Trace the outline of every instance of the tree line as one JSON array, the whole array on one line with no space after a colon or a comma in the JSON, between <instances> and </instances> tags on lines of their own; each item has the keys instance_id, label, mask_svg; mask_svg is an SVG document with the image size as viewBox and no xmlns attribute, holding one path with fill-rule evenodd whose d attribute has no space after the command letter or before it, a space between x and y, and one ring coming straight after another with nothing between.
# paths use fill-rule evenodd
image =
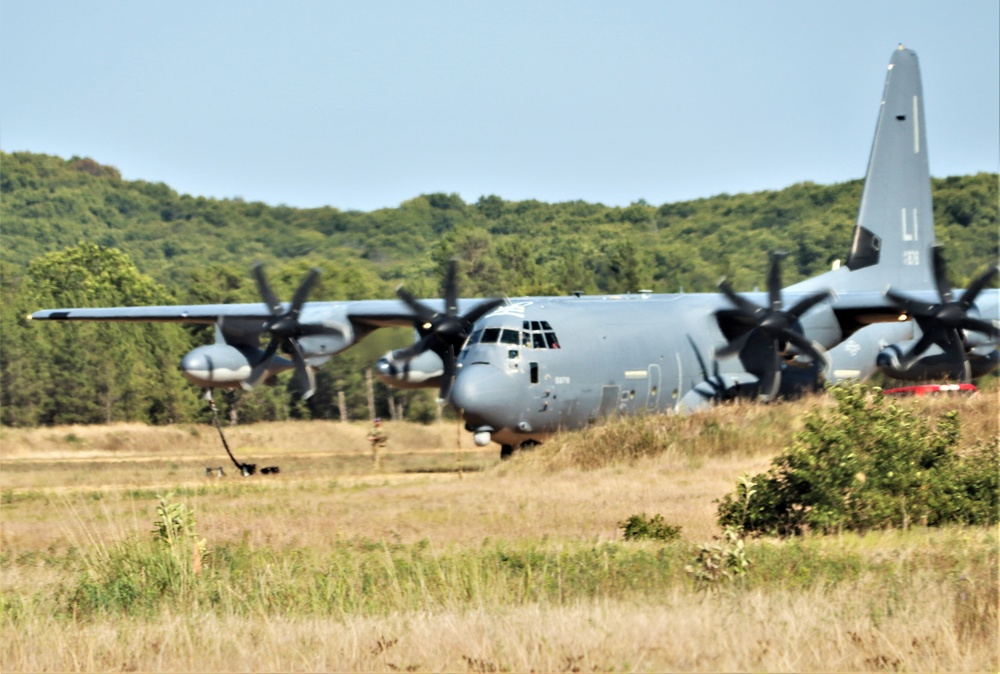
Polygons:
<instances>
[{"instance_id":1,"label":"tree line","mask_svg":"<svg viewBox=\"0 0 1000 674\"><path fill-rule=\"evenodd\" d=\"M781 190L714 197L654 206L641 201L620 208L578 201L552 204L484 196L472 205L449 193L421 195L392 208L363 213L332 208L298 209L233 199L217 200L179 194L162 183L123 180L116 169L87 158L66 159L31 153L0 153L0 300L0 424L21 426L135 420L161 424L205 418L198 391L181 378L176 363L187 350L212 339L211 328L160 324L30 324L24 316L39 308L260 301L248 267L263 261L276 292L287 301L309 267L323 270L311 299L389 298L400 283L420 297L436 297L447 260L460 259L460 289L464 296L639 292L711 292L722 275L743 291L765 283L768 250L786 250L785 284L818 274L847 253L862 185L860 180L825 186L803 183ZM350 416L367 418L364 372L380 354L413 338L408 330L381 331L318 370L317 394L304 404L285 381L227 398L243 420L339 417L337 394L343 391ZM937 239L944 244L952 278L959 287L998 256L998 175L979 174L933 180ZM428 420L434 417L433 393L391 391L376 383L379 415L402 409L407 419Z\"/></svg>"}]
</instances>

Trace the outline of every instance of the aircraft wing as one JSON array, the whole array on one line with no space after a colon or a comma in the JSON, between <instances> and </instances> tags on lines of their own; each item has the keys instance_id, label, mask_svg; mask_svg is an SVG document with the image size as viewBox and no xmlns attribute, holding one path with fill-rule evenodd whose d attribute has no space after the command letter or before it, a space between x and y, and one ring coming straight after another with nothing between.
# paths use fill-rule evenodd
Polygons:
<instances>
[{"instance_id":1,"label":"aircraft wing","mask_svg":"<svg viewBox=\"0 0 1000 674\"><path fill-rule=\"evenodd\" d=\"M247 303L243 304L221 304L47 309L34 312L28 317L32 320L65 321L134 322L169 322L193 324L213 324L220 320L268 320L274 315L264 303ZM337 302L306 302L301 309L300 323L344 320L370 328L413 325L414 315L412 309L400 300L360 300ZM468 311L481 301L476 299L458 299L458 312ZM282 303L281 312L289 311L290 303ZM439 304L440 300L426 300L431 304Z\"/></svg>"},{"instance_id":2,"label":"aircraft wing","mask_svg":"<svg viewBox=\"0 0 1000 674\"><path fill-rule=\"evenodd\" d=\"M68 308L37 311L30 315L30 320L81 321L134 322L171 322L201 324L213 324L220 318L266 319L272 315L263 303L247 304L188 305L93 308Z\"/></svg>"}]
</instances>

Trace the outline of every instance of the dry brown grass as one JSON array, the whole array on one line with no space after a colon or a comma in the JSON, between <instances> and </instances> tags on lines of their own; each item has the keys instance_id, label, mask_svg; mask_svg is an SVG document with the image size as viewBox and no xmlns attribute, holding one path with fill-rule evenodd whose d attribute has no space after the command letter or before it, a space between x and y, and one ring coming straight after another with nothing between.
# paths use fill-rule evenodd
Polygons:
<instances>
[{"instance_id":1,"label":"dry brown grass","mask_svg":"<svg viewBox=\"0 0 1000 674\"><path fill-rule=\"evenodd\" d=\"M705 415L645 419L639 432L615 425L566 435L500 465L495 451L480 452L450 424L439 428L391 424L389 456L381 473L372 470L363 424L292 422L225 429L237 458L282 466L281 475L207 479L203 467L229 463L211 426L153 428L131 425L2 431L0 438L0 553L0 602L25 601L17 616L3 612L0 670L7 671L662 671L995 671L999 665L995 610L983 614L983 602L996 604L997 532L978 529L923 530L823 539L820 546L834 554L850 554L880 570L801 586L773 581L764 585L704 594L681 582L659 596L598 598L564 604L547 602L442 608L337 618L280 614L223 614L209 610L164 613L153 620L112 615L77 621L57 616L30 598L54 593L77 577L70 549L86 551L149 535L157 493L173 491L198 514L198 532L212 547L239 540L261 548L331 550L341 541L357 539L414 544L422 540L443 551L476 550L485 540L581 546L621 540L620 521L639 512L662 514L692 546L717 534L714 500L732 490L739 474L760 472L790 439L808 405L827 404L821 398L779 407L733 406ZM968 443L997 434L997 390L976 400L907 400L932 415L959 406ZM658 439L665 451L584 470L578 459L598 446L629 441L631 432Z\"/></svg>"},{"instance_id":2,"label":"dry brown grass","mask_svg":"<svg viewBox=\"0 0 1000 674\"><path fill-rule=\"evenodd\" d=\"M858 603L852 595L870 589L860 585L831 591L789 592L752 592L739 596L691 596L681 591L648 603L597 601L561 607L531 605L497 610L488 608L459 612L423 612L377 618L353 617L348 619L223 617L212 615L165 615L156 622L100 620L69 626L41 616L0 650L17 671L305 671L312 672L415 671L468 672L741 671L810 672L917 671L994 671L996 659L968 647L950 623L954 601L947 592L910 593L897 615L877 623L864 615L843 614L843 606Z\"/></svg>"}]
</instances>

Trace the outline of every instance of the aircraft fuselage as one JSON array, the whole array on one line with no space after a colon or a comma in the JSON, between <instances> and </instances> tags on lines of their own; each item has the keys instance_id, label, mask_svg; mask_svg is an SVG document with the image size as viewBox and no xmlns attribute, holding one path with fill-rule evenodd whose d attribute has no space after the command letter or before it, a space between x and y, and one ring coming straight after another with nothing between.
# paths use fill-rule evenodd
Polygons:
<instances>
[{"instance_id":1,"label":"aircraft fuselage","mask_svg":"<svg viewBox=\"0 0 1000 674\"><path fill-rule=\"evenodd\" d=\"M481 320L459 356L459 370L450 400L481 444L491 441L512 445L541 440L559 430L582 428L599 418L618 414L629 415L678 409L684 395L707 378L702 364L710 361L712 346L724 343L725 337L716 324L717 298L711 295L641 295L517 299ZM744 371L738 357L715 363L727 387L755 384L756 378ZM691 333L698 336L698 347L692 345Z\"/></svg>"}]
</instances>

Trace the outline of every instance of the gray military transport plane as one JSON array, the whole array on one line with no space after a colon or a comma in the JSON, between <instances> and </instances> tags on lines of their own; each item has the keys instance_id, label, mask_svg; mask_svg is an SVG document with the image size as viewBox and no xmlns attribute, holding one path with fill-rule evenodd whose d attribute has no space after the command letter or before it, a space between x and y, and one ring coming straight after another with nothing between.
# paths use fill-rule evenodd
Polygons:
<instances>
[{"instance_id":1,"label":"gray military transport plane","mask_svg":"<svg viewBox=\"0 0 1000 674\"><path fill-rule=\"evenodd\" d=\"M580 428L606 415L693 410L715 401L744 397L766 400L818 386L823 380L862 379L877 371L902 379L950 378L964 381L988 373L997 366L1000 313L998 290L985 288L997 267L978 276L963 293L953 292L939 248L935 244L922 93L917 54L900 46L891 57L852 244L843 264L819 276L782 289L779 255L773 255L765 292L738 294L723 280L718 294L578 296L478 300L457 298L454 265L444 282L444 298L420 301L401 288L396 300L306 302L318 272L309 273L289 303L279 302L258 265L253 271L264 303L43 310L31 315L34 320L158 321L215 324L215 343L194 349L183 358L180 369L191 382L206 389L248 387L280 372L293 370L307 397L314 390L313 369L381 327L414 326L418 337L412 346L385 355L375 367L382 381L401 387L438 387L440 397L456 409L479 446L500 443L502 456L562 429Z\"/></svg>"}]
</instances>

